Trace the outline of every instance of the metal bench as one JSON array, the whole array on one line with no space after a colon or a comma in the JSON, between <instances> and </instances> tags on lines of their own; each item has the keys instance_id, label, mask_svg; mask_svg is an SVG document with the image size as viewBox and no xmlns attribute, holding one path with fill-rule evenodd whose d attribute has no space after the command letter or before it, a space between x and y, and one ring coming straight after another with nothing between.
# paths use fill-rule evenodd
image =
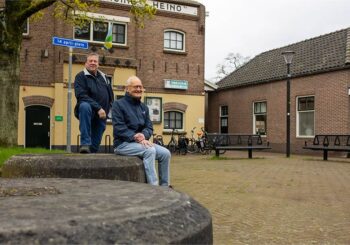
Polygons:
<instances>
[{"instance_id":1,"label":"metal bench","mask_svg":"<svg viewBox=\"0 0 350 245\"><path fill-rule=\"evenodd\" d=\"M220 156L220 150L248 150L248 157L252 159L252 154L253 150L258 150L271 149L268 142L264 144L260 135L250 134L225 134L211 133L207 134L208 139L208 143L215 152L216 156Z\"/></svg>"},{"instance_id":2,"label":"metal bench","mask_svg":"<svg viewBox=\"0 0 350 245\"><path fill-rule=\"evenodd\" d=\"M323 160L328 160L328 151L349 152L350 152L350 135L333 135L324 134L320 135L315 135L315 136L312 143L313 144L308 146L306 140L303 149L315 150L319 150L323 151Z\"/></svg>"}]
</instances>

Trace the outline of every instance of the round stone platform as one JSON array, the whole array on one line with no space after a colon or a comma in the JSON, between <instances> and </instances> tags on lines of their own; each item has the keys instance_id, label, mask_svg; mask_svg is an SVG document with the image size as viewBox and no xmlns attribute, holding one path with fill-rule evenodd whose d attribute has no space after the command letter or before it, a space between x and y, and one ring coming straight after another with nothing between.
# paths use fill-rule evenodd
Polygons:
<instances>
[{"instance_id":1,"label":"round stone platform","mask_svg":"<svg viewBox=\"0 0 350 245\"><path fill-rule=\"evenodd\" d=\"M47 177L68 178L110 179L146 183L146 179L142 160L136 157L113 155L115 154L28 154L26 155L17 155L12 157L6 161L2 168L2 177L12 178L23 177L39 177L43 178Z\"/></svg>"},{"instance_id":2,"label":"round stone platform","mask_svg":"<svg viewBox=\"0 0 350 245\"><path fill-rule=\"evenodd\" d=\"M11 179L0 178L0 244L167 244L171 243L178 244L213 244L212 229L212 221L209 212L197 202L185 194L177 192L167 187L157 187L145 184L132 182L89 179L67 179L45 178L37 179L33 178Z\"/></svg>"}]
</instances>

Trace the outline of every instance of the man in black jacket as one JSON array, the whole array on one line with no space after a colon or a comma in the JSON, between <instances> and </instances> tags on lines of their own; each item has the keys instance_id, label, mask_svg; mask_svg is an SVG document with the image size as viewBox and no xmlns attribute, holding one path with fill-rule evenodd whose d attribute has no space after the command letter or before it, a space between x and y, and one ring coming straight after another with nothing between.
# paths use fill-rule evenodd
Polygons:
<instances>
[{"instance_id":1,"label":"man in black jacket","mask_svg":"<svg viewBox=\"0 0 350 245\"><path fill-rule=\"evenodd\" d=\"M105 74L98 70L99 64L99 56L95 53L90 53L87 57L84 70L76 75L74 84L75 94L77 101L74 112L76 117L79 119L79 126L81 137L81 142L80 153L94 153L98 152L101 140L106 127L106 119L114 99L113 90L112 91L111 81L107 78Z\"/></svg>"},{"instance_id":2,"label":"man in black jacket","mask_svg":"<svg viewBox=\"0 0 350 245\"><path fill-rule=\"evenodd\" d=\"M114 152L117 154L124 155L137 156L143 159L147 182L152 185L170 186L169 168L171 155L168 149L157 144L154 144L149 140L153 132L153 126L149 116L149 109L141 100L144 89L140 79L136 76L132 76L127 80L125 96L121 99L117 100L113 103L112 116L114 140ZM155 164L155 160L158 160L158 174L156 173Z\"/></svg>"}]
</instances>

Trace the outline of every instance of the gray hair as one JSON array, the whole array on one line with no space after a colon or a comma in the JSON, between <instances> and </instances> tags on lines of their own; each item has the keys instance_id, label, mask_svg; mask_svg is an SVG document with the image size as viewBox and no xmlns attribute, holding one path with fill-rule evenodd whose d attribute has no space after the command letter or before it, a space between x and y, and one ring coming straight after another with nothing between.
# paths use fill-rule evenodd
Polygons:
<instances>
[{"instance_id":1,"label":"gray hair","mask_svg":"<svg viewBox=\"0 0 350 245\"><path fill-rule=\"evenodd\" d=\"M99 59L99 54L94 52L92 52L88 54L86 58L86 62L87 61L89 57L94 56L98 57L96 58Z\"/></svg>"},{"instance_id":2,"label":"gray hair","mask_svg":"<svg viewBox=\"0 0 350 245\"><path fill-rule=\"evenodd\" d=\"M140 80L140 81L142 80L138 77L133 75L134 76L131 76L127 79L126 84L126 86L129 86L132 82L132 81L136 80Z\"/></svg>"}]
</instances>

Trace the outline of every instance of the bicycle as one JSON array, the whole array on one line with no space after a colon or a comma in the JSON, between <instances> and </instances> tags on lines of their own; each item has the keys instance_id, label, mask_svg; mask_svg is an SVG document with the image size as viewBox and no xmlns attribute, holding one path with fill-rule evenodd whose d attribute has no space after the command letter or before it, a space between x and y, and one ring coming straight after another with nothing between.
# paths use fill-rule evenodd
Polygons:
<instances>
[{"instance_id":1,"label":"bicycle","mask_svg":"<svg viewBox=\"0 0 350 245\"><path fill-rule=\"evenodd\" d=\"M189 140L188 151L189 153L193 153L210 154L211 152L212 146L211 148L208 144L207 137L206 138L207 133L204 129L203 127L202 127L200 132L197 132L197 139L195 139L194 135L194 131L196 128L197 127L193 127L191 131L191 137Z\"/></svg>"},{"instance_id":2,"label":"bicycle","mask_svg":"<svg viewBox=\"0 0 350 245\"><path fill-rule=\"evenodd\" d=\"M177 142L174 135L175 131L178 131L174 128L173 127L171 134L171 138L167 146L168 150L172 153L176 152L177 150L177 146L178 148Z\"/></svg>"},{"instance_id":3,"label":"bicycle","mask_svg":"<svg viewBox=\"0 0 350 245\"><path fill-rule=\"evenodd\" d=\"M164 146L163 138L162 135L159 135L153 134L153 143L156 144L161 145L159 146Z\"/></svg>"},{"instance_id":4,"label":"bicycle","mask_svg":"<svg viewBox=\"0 0 350 245\"><path fill-rule=\"evenodd\" d=\"M194 137L194 131L196 128L197 127L193 127L191 131L191 138L187 140L189 141L187 151L189 153L194 153L198 152L198 147L196 141L196 139Z\"/></svg>"}]
</instances>

